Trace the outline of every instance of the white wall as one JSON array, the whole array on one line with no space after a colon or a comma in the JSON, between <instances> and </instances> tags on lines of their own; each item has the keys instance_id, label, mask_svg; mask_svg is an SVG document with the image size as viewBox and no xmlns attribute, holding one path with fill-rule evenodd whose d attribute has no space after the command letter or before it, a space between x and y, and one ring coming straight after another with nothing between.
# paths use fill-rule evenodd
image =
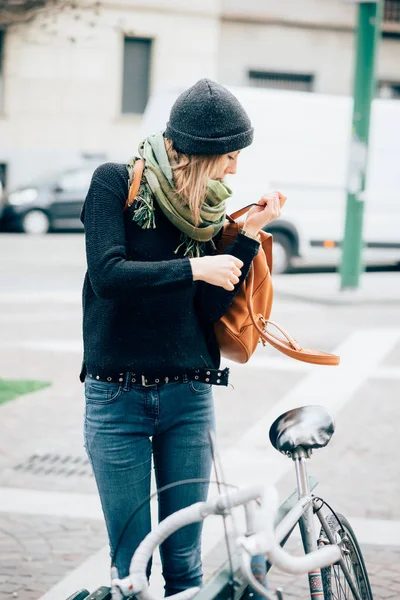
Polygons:
<instances>
[{"instance_id":1,"label":"white wall","mask_svg":"<svg viewBox=\"0 0 400 600\"><path fill-rule=\"evenodd\" d=\"M278 3L274 0L246 0L245 6L242 0L222 0L222 22L219 61L219 75L222 82L231 85L244 85L248 84L247 73L249 69L295 73L315 73L315 91L319 93L346 95L353 94L353 84L355 41L355 29L357 22L356 4L343 0L282 0ZM377 78L383 80L400 81L400 40L382 38L380 44L377 67Z\"/></svg>"},{"instance_id":2,"label":"white wall","mask_svg":"<svg viewBox=\"0 0 400 600\"><path fill-rule=\"evenodd\" d=\"M315 73L315 91L327 94L351 94L354 65L354 40L355 6L341 0L235 0L105 0L97 14L93 10L81 11L81 17L44 15L30 24L10 29L6 35L4 53L4 114L0 114L0 162L9 163L9 185L21 183L38 174L76 164L84 153L105 154L109 159L124 161L136 150L142 131L140 115L121 115L123 52L124 35L150 37L154 40L151 73L151 93L185 89L200 78L208 76L228 85L246 85L248 69ZM400 41L384 39L379 54L379 78L400 80Z\"/></svg>"},{"instance_id":3,"label":"white wall","mask_svg":"<svg viewBox=\"0 0 400 600\"><path fill-rule=\"evenodd\" d=\"M77 21L70 16L60 16L54 21L46 16L37 19L29 25L16 27L8 32L5 45L4 62L5 68L4 115L0 117L0 162L10 162L9 181L10 186L33 175L76 162L82 152L105 152L111 159L126 160L136 151L141 116L121 114L123 47L124 35L150 37L154 39L151 72L151 92L169 89L187 87L203 76L216 77L219 23L212 11L192 13L191 9L178 12L180 2L174 1L174 10L136 10L132 3L111 2L95 16L92 11L83 11L81 19ZM214 3L209 0L210 9Z\"/></svg>"},{"instance_id":4,"label":"white wall","mask_svg":"<svg viewBox=\"0 0 400 600\"><path fill-rule=\"evenodd\" d=\"M231 18L239 17L248 18L255 18L273 21L276 20L284 20L288 22L301 23L312 23L315 25L328 25L331 27L350 27L353 25L355 16L355 5L345 0L281 0L278 2L275 0L241 0L221 0L221 10L224 17Z\"/></svg>"},{"instance_id":5,"label":"white wall","mask_svg":"<svg viewBox=\"0 0 400 600\"><path fill-rule=\"evenodd\" d=\"M315 75L314 91L329 94L349 94L353 74L353 37L351 32L322 31L299 28L288 28L278 25L271 25L224 22L221 29L221 37L219 61L219 70L221 81L229 85L248 85L248 70L282 71L292 73L307 73Z\"/></svg>"}]
</instances>

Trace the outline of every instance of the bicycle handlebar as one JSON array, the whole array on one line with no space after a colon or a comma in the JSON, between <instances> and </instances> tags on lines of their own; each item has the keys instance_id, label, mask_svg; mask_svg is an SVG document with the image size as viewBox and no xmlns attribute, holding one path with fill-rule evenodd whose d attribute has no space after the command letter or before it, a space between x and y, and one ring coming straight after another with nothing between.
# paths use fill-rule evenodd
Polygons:
<instances>
[{"instance_id":1,"label":"bicycle handlebar","mask_svg":"<svg viewBox=\"0 0 400 600\"><path fill-rule=\"evenodd\" d=\"M257 581L252 573L250 564L252 556L263 554L267 556L268 560L282 570L291 573L306 573L337 561L342 556L338 546L330 546L313 552L303 557L293 557L282 549L275 538L274 525L278 502L276 490L271 487L264 496L264 488L260 486L251 486L222 494L206 502L199 502L174 513L159 523L157 527L145 537L137 549L131 561L129 577L122 579L112 576L112 600L122 600L125 595L134 594L141 600L156 600L149 589L146 573L147 565L156 547L173 533L182 527L203 520L209 515L224 514L227 510L240 505L246 505L246 519L254 524L255 500L262 500L264 522L257 527L259 531L237 540L241 550L241 565L243 574L250 586L269 600L272 598ZM200 588L190 588L182 592L170 596L171 600L191 600Z\"/></svg>"}]
</instances>

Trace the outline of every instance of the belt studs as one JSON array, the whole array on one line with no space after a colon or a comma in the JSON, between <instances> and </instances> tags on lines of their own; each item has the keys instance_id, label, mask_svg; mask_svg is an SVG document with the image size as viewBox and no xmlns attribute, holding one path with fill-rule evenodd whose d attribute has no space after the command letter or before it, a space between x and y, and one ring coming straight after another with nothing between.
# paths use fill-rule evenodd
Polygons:
<instances>
[{"instance_id":1,"label":"belt studs","mask_svg":"<svg viewBox=\"0 0 400 600\"><path fill-rule=\"evenodd\" d=\"M96 376L96 379L99 380L100 378L100 376Z\"/></svg>"},{"instance_id":2,"label":"belt studs","mask_svg":"<svg viewBox=\"0 0 400 600\"><path fill-rule=\"evenodd\" d=\"M107 381L112 381L112 378L111 377L107 377Z\"/></svg>"},{"instance_id":3,"label":"belt studs","mask_svg":"<svg viewBox=\"0 0 400 600\"><path fill-rule=\"evenodd\" d=\"M121 378L123 377L119 378L119 382L123 382L123 378Z\"/></svg>"},{"instance_id":4,"label":"belt studs","mask_svg":"<svg viewBox=\"0 0 400 600\"><path fill-rule=\"evenodd\" d=\"M205 381L208 382L209 382L209 378L206 378Z\"/></svg>"},{"instance_id":5,"label":"belt studs","mask_svg":"<svg viewBox=\"0 0 400 600\"><path fill-rule=\"evenodd\" d=\"M195 377L195 380L198 380L199 378L199 377L197 374Z\"/></svg>"}]
</instances>

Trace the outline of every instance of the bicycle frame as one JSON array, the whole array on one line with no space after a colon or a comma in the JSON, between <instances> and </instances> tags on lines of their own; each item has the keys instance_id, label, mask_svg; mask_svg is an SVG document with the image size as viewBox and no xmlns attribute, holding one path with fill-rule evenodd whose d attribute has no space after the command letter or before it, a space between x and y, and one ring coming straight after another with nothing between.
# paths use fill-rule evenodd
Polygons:
<instances>
[{"instance_id":1,"label":"bicycle frame","mask_svg":"<svg viewBox=\"0 0 400 600\"><path fill-rule=\"evenodd\" d=\"M331 545L337 543L325 518L321 511L322 506L321 501L313 496L311 492L317 486L317 481L307 475L306 460L309 456L302 448L296 450L291 457L295 464L297 487L289 498L280 506L276 523L275 536L280 545L284 546L298 523L299 525L305 554L317 550L319 542L315 529L314 513L316 514ZM196 600L229 600L233 598L237 600L246 598L251 592L241 572L239 557L236 553L233 558L233 579L229 564L225 564L219 571L204 587L196 596ZM323 599L324 595L320 569L309 574L310 597ZM343 557L339 563L349 586L353 593L356 600L362 600L355 585ZM267 572L272 565L267 563Z\"/></svg>"},{"instance_id":2,"label":"bicycle frame","mask_svg":"<svg viewBox=\"0 0 400 600\"><path fill-rule=\"evenodd\" d=\"M314 514L316 514L328 539L331 544L337 543L325 518L321 511L322 506L319 504L319 500L310 495L310 490L307 476L306 459L310 457L304 450L300 448L293 454L292 458L295 463L299 501L295 507L290 511L294 514L296 507L300 505L302 500L307 501L303 513L298 520L304 549L306 553L316 550L318 546L318 542L315 530ZM315 597L317 594L324 598L321 573L315 572L309 574L310 595ZM362 600L354 583L345 561L341 558L339 562L348 584L353 593L356 600ZM280 543L282 539L277 530L277 537Z\"/></svg>"}]
</instances>

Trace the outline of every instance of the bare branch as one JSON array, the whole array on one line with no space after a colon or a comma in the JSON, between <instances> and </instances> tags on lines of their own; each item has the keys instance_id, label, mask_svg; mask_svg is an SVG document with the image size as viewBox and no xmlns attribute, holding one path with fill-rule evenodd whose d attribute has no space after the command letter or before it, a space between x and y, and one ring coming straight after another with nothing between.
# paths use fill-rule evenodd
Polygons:
<instances>
[{"instance_id":1,"label":"bare branch","mask_svg":"<svg viewBox=\"0 0 400 600\"><path fill-rule=\"evenodd\" d=\"M0 28L6 28L13 25L27 23L31 21L40 14L48 12L57 14L68 9L86 8L88 3L81 0L0 0ZM93 1L89 5L94 8L100 6L100 2Z\"/></svg>"}]
</instances>

